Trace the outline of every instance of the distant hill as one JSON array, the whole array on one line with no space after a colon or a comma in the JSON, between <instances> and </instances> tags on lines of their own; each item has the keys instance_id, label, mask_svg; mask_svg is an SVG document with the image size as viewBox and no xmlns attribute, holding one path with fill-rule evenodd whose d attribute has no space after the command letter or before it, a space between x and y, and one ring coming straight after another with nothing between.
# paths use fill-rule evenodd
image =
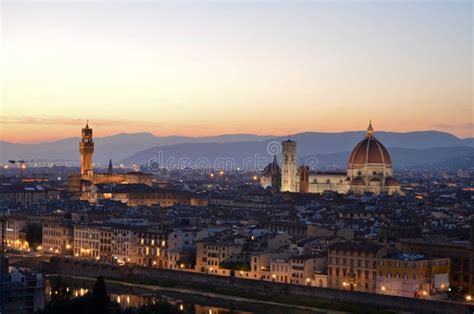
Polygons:
<instances>
[{"instance_id":1,"label":"distant hill","mask_svg":"<svg viewBox=\"0 0 474 314\"><path fill-rule=\"evenodd\" d=\"M184 143L214 142L219 143L241 141L239 142L252 141L257 141L272 138L272 136L261 136L249 134L233 134L205 137L195 137L173 136L159 137L149 133L138 133L130 134L123 133L115 135L101 138L98 137L94 138L95 145L94 162L105 163L111 158L115 161L121 160L134 153L154 146L173 145ZM68 138L57 141L37 144L22 144L0 141L0 162L4 162L10 159L29 159L52 160L61 160L75 162L79 162L79 137Z\"/></svg>"},{"instance_id":2,"label":"distant hill","mask_svg":"<svg viewBox=\"0 0 474 314\"><path fill-rule=\"evenodd\" d=\"M228 167L229 163L233 162L234 167L258 169L262 169L272 159L272 155L267 152L268 141L260 142L210 143L203 143L183 144L151 148L135 154L123 160L124 164L146 164L152 162L167 167L182 167L204 165L211 168ZM415 169L432 165L441 165L447 161L474 155L474 147L454 146L452 147L436 147L420 149L406 148L389 148L393 164L396 169ZM304 156L300 153L298 154L302 163L309 163L313 168L321 170L336 169L345 169L350 151L331 153L311 154Z\"/></svg>"},{"instance_id":3,"label":"distant hill","mask_svg":"<svg viewBox=\"0 0 474 314\"><path fill-rule=\"evenodd\" d=\"M128 164L136 163L140 164L145 163L151 158L156 157L158 152L162 151L167 159L173 157L177 159L188 156L191 160L202 156L210 159L220 157L231 157L241 161L245 158L257 154L261 156L267 156L266 145L271 141L281 142L288 137L262 136L251 134L236 134L202 137L169 136L163 137L155 136L150 133L138 133L130 134L122 133L116 135L94 139L95 143L94 162L106 163L111 157L115 164L122 162ZM461 147L474 147L474 138L461 139L449 133L434 131L425 131L401 133L377 131L375 136L388 147L394 157L394 163L400 165L411 164L415 156L424 157L414 151L432 148L439 148L454 147L453 151L461 153ZM365 132L355 132L326 133L318 132L307 132L291 135L291 139L298 142L298 156L317 156L321 159L320 164L328 167L332 165L336 166L345 164L348 152L364 137ZM5 162L10 159L30 159L79 161L79 153L78 144L80 139L76 137L40 144L20 144L0 141L0 162ZM409 149L400 155L400 164L396 160L397 152L391 150L394 148ZM412 152L414 157L409 157Z\"/></svg>"},{"instance_id":4,"label":"distant hill","mask_svg":"<svg viewBox=\"0 0 474 314\"><path fill-rule=\"evenodd\" d=\"M417 164L411 167L415 169L425 169L430 170L428 169L447 170L454 170L463 169L467 170L474 171L474 153L458 156L444 160L425 163Z\"/></svg>"},{"instance_id":5,"label":"distant hill","mask_svg":"<svg viewBox=\"0 0 474 314\"><path fill-rule=\"evenodd\" d=\"M420 149L394 148L388 148L395 170L407 170L412 169L423 170L443 170L470 169L474 169L474 147L458 146L460 147L440 147ZM308 156L302 160L312 157L318 159L317 167L322 170L331 169L346 169L347 161L350 152L342 152L331 154L323 154L312 156Z\"/></svg>"}]
</instances>

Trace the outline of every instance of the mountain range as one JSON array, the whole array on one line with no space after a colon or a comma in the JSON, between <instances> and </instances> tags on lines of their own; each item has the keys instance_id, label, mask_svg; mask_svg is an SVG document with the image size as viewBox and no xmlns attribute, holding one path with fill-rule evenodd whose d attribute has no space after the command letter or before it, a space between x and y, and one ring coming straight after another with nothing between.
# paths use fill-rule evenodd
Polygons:
<instances>
[{"instance_id":1,"label":"mountain range","mask_svg":"<svg viewBox=\"0 0 474 314\"><path fill-rule=\"evenodd\" d=\"M206 161L212 166L216 164L216 160L222 162L232 159L236 167L242 167L245 159L253 167L261 167L272 158L273 151L269 153L267 147L271 142L272 149L280 150L274 144L286 140L286 137L268 135L264 136L251 134L233 134L203 137L169 136L162 137L147 133L138 133L130 134L122 133L117 135L95 138L94 162L99 163L106 163L110 157L116 163L133 164L147 164L151 159L163 165L171 166L180 162L182 166L196 165L196 161L201 162ZM474 138L461 139L451 134L437 131L425 131L401 133L377 131L376 136L389 150L395 168L448 168L456 165L471 168L474 154ZM303 160L311 160L318 169L344 169L349 153L356 144L365 136L365 132L354 131L335 133L307 132L291 135L291 139L298 143L298 156ZM0 141L0 162L23 159L29 160L67 161L78 164L79 158L78 144L81 139L77 137L37 144L23 144Z\"/></svg>"}]
</instances>

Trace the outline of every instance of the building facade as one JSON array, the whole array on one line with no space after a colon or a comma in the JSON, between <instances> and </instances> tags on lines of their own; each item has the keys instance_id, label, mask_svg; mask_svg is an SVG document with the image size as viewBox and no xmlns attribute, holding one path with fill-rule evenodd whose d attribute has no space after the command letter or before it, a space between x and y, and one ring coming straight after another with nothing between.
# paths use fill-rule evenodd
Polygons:
<instances>
[{"instance_id":1,"label":"building facade","mask_svg":"<svg viewBox=\"0 0 474 314\"><path fill-rule=\"evenodd\" d=\"M386 255L386 247L377 244L367 243L339 242L331 245L328 249L328 287L338 289L367 292L374 293L377 288L377 266L380 258Z\"/></svg>"},{"instance_id":2,"label":"building facade","mask_svg":"<svg viewBox=\"0 0 474 314\"><path fill-rule=\"evenodd\" d=\"M100 259L100 227L89 225L74 225L74 256L79 257L93 259Z\"/></svg>"},{"instance_id":3,"label":"building facade","mask_svg":"<svg viewBox=\"0 0 474 314\"><path fill-rule=\"evenodd\" d=\"M449 285L449 281L450 259L446 258L427 259L424 255L402 254L394 254L380 259L377 268L377 288L376 293L383 294L407 297L428 297L435 293L448 291Z\"/></svg>"},{"instance_id":4,"label":"building facade","mask_svg":"<svg viewBox=\"0 0 474 314\"><path fill-rule=\"evenodd\" d=\"M73 226L56 222L44 222L42 230L42 247L43 251L55 253L60 254L73 254L74 238L74 230Z\"/></svg>"},{"instance_id":5,"label":"building facade","mask_svg":"<svg viewBox=\"0 0 474 314\"><path fill-rule=\"evenodd\" d=\"M212 273L218 273L218 271L224 264L245 263L245 255L243 252L241 244L237 244L231 241L220 239L216 239L217 236L197 242L196 259L196 270L201 272Z\"/></svg>"},{"instance_id":6,"label":"building facade","mask_svg":"<svg viewBox=\"0 0 474 314\"><path fill-rule=\"evenodd\" d=\"M138 261L138 256L137 252L138 246L137 235L137 231L130 228L113 228L112 233L112 249L111 253L113 262L120 264L137 263Z\"/></svg>"}]
</instances>

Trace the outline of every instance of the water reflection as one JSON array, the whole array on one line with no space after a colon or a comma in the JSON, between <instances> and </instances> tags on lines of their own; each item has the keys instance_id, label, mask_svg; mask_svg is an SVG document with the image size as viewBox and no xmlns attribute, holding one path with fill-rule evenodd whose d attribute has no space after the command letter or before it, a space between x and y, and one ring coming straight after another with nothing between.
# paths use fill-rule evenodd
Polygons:
<instances>
[{"instance_id":1,"label":"water reflection","mask_svg":"<svg viewBox=\"0 0 474 314\"><path fill-rule=\"evenodd\" d=\"M242 311L220 307L198 304L193 304L185 302L185 301L161 295L150 293L137 294L129 293L110 293L111 300L117 302L123 308L137 308L143 305L155 304L157 302L164 301L177 307L185 313L206 314L227 314L231 313L236 314L252 314L255 312ZM90 292L92 287L82 287L66 286L65 291L70 292L75 298L84 296ZM51 284L49 281L45 286L46 302L50 302L53 295L54 294L58 295L59 291L53 289ZM116 290L115 286L112 290Z\"/></svg>"},{"instance_id":2,"label":"water reflection","mask_svg":"<svg viewBox=\"0 0 474 314\"><path fill-rule=\"evenodd\" d=\"M262 313L285 314L304 314L327 313L332 311L320 309L295 307L272 304L250 300L236 300L231 297L219 296L220 295L208 296L186 292L166 290L166 288L158 290L153 290L136 285L126 285L115 282L106 282L107 291L111 299L118 304L124 309L129 308L137 308L141 306L152 305L159 302L165 302L173 305L179 309L185 314L249 314ZM55 276L51 276L45 281L46 302L50 301L53 295L68 295L73 298L83 296L90 292L93 288L95 281L90 279Z\"/></svg>"}]
</instances>

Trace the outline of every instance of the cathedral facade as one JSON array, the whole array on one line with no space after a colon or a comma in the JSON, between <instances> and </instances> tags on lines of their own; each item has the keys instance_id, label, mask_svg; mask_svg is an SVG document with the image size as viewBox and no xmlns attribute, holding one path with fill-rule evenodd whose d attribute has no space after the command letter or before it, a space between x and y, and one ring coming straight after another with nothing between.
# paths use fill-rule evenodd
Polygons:
<instances>
[{"instance_id":1,"label":"cathedral facade","mask_svg":"<svg viewBox=\"0 0 474 314\"><path fill-rule=\"evenodd\" d=\"M365 138L358 143L349 155L346 172L313 172L306 166L298 166L297 161L296 142L289 140L283 142L282 147L281 188L281 192L320 193L326 191L332 191L344 194L351 192L356 194L371 193L377 194L384 193L390 194L401 193L399 181L393 177L393 171L391 159L387 150L382 143L375 138L373 128L370 122ZM264 177L268 175L264 173L262 176L261 182L265 181Z\"/></svg>"}]
</instances>

